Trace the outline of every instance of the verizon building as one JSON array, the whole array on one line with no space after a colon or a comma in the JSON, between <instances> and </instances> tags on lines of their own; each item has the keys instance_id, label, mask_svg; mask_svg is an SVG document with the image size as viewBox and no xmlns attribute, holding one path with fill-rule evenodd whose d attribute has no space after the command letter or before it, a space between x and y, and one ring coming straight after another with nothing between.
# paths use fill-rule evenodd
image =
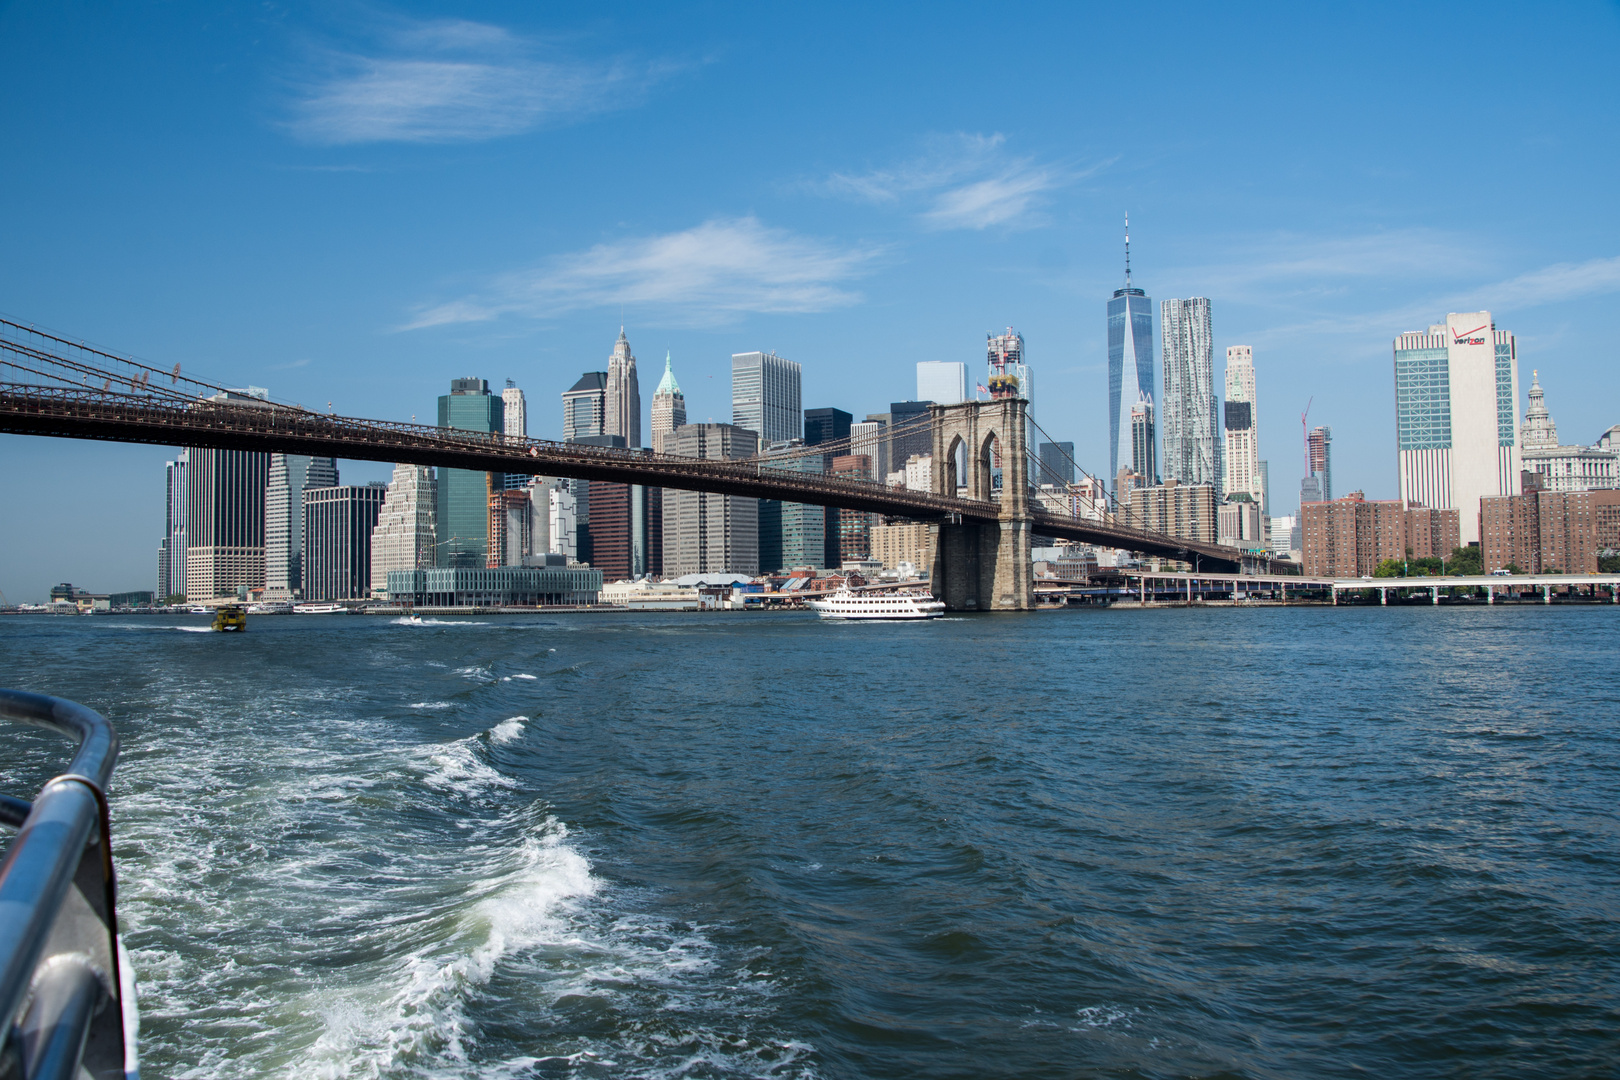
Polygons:
<instances>
[{"instance_id":1,"label":"verizon building","mask_svg":"<svg viewBox=\"0 0 1620 1080\"><path fill-rule=\"evenodd\" d=\"M1515 423L1517 396L1516 348L1513 334L1496 330L1490 312L1450 313L1443 325L1431 325L1426 332L1402 333L1394 342L1398 453L1402 500L1431 508L1459 510L1461 543L1479 542L1480 498L1518 494L1520 459Z\"/></svg>"}]
</instances>

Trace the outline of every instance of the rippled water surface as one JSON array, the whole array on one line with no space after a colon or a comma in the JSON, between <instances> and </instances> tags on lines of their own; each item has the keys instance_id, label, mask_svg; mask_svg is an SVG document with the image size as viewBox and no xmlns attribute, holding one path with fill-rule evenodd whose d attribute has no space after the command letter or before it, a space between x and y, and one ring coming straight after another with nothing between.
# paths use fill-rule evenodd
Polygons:
<instances>
[{"instance_id":1,"label":"rippled water surface","mask_svg":"<svg viewBox=\"0 0 1620 1080\"><path fill-rule=\"evenodd\" d=\"M112 791L124 927L141 983L147 1077L1433 1077L1614 1076L1620 1059L1620 771L1615 608L1177 610L984 616L917 625L824 624L803 615L609 615L397 621L343 616L252 617L246 635L203 634L201 616L0 619L0 684L72 697L109 715L125 743ZM11 731L0 759L4 790L23 794L66 761L61 740Z\"/></svg>"}]
</instances>

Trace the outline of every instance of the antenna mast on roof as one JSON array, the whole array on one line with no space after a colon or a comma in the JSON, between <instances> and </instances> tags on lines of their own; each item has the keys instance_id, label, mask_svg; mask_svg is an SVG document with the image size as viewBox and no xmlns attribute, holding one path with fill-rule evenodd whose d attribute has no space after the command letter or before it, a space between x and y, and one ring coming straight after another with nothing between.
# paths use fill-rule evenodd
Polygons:
<instances>
[{"instance_id":1,"label":"antenna mast on roof","mask_svg":"<svg viewBox=\"0 0 1620 1080\"><path fill-rule=\"evenodd\" d=\"M1131 285L1131 275L1129 249L1129 219L1127 210L1125 217L1125 285L1128 290Z\"/></svg>"}]
</instances>

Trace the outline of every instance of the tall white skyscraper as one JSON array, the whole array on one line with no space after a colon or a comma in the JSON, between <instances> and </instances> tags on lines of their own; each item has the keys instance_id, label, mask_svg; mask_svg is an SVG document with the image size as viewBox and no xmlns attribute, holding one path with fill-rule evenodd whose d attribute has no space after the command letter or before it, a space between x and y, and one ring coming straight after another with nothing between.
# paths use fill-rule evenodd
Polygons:
<instances>
[{"instance_id":1,"label":"tall white skyscraper","mask_svg":"<svg viewBox=\"0 0 1620 1080\"><path fill-rule=\"evenodd\" d=\"M666 350L666 369L653 395L651 406L651 428L652 448L657 452L665 452L667 437L687 422L684 395L673 373L670 354Z\"/></svg>"},{"instance_id":2,"label":"tall white skyscraper","mask_svg":"<svg viewBox=\"0 0 1620 1080\"><path fill-rule=\"evenodd\" d=\"M528 434L527 423L526 400L524 393L512 380L508 379L502 395L504 421L503 434L514 437L519 440L526 439ZM497 485L509 490L522 488L528 479L528 475L520 473L494 474Z\"/></svg>"},{"instance_id":3,"label":"tall white skyscraper","mask_svg":"<svg viewBox=\"0 0 1620 1080\"><path fill-rule=\"evenodd\" d=\"M732 355L733 425L759 434L762 444L803 438L803 422L800 365L769 352L751 352Z\"/></svg>"},{"instance_id":4,"label":"tall white skyscraper","mask_svg":"<svg viewBox=\"0 0 1620 1080\"><path fill-rule=\"evenodd\" d=\"M397 464L371 537L371 564L370 586L374 596L385 597L387 592L387 573L392 570L432 569L436 562L436 483L434 469L426 466Z\"/></svg>"},{"instance_id":5,"label":"tall white skyscraper","mask_svg":"<svg viewBox=\"0 0 1620 1080\"><path fill-rule=\"evenodd\" d=\"M1269 512L1265 504L1265 484L1258 452L1258 421L1255 373L1251 346L1230 346L1226 353L1226 365L1224 416L1225 425L1224 494L1229 497L1239 493L1248 494L1264 513Z\"/></svg>"},{"instance_id":6,"label":"tall white skyscraper","mask_svg":"<svg viewBox=\"0 0 1620 1080\"><path fill-rule=\"evenodd\" d=\"M265 579L266 595L274 599L286 600L303 595L304 542L303 494L306 489L333 487L340 483L334 458L271 454L264 508Z\"/></svg>"},{"instance_id":7,"label":"tall white skyscraper","mask_svg":"<svg viewBox=\"0 0 1620 1080\"><path fill-rule=\"evenodd\" d=\"M1163 398L1158 419L1163 438L1162 478L1184 484L1211 484L1221 491L1219 421L1213 376L1211 304L1207 298L1197 297L1188 299L1172 299L1161 302L1161 333L1163 368Z\"/></svg>"},{"instance_id":8,"label":"tall white skyscraper","mask_svg":"<svg viewBox=\"0 0 1620 1080\"><path fill-rule=\"evenodd\" d=\"M604 434L624 436L628 448L639 448L641 444L641 409L636 361L622 327L609 360L606 383Z\"/></svg>"},{"instance_id":9,"label":"tall white skyscraper","mask_svg":"<svg viewBox=\"0 0 1620 1080\"><path fill-rule=\"evenodd\" d=\"M502 393L504 412L504 434L524 439L528 437L526 405L526 400L523 390L517 387L511 380L507 380L507 384Z\"/></svg>"},{"instance_id":10,"label":"tall white skyscraper","mask_svg":"<svg viewBox=\"0 0 1620 1080\"><path fill-rule=\"evenodd\" d=\"M1404 332L1394 340L1394 359L1397 405L1397 438L1402 500L1437 509L1459 509L1461 543L1478 542L1480 497L1519 494L1521 455L1516 433L1517 393L1516 344L1513 334L1495 329L1490 311L1448 314L1444 324L1431 325L1426 332Z\"/></svg>"},{"instance_id":11,"label":"tall white skyscraper","mask_svg":"<svg viewBox=\"0 0 1620 1080\"><path fill-rule=\"evenodd\" d=\"M868 421L851 423L850 446L850 454L864 456L868 459L869 479L882 479L888 464L886 452L885 425L882 421L868 419Z\"/></svg>"},{"instance_id":12,"label":"tall white skyscraper","mask_svg":"<svg viewBox=\"0 0 1620 1080\"><path fill-rule=\"evenodd\" d=\"M916 363L917 381L917 401L932 401L937 404L955 404L967 400L966 383L966 364L960 362L925 361Z\"/></svg>"}]
</instances>

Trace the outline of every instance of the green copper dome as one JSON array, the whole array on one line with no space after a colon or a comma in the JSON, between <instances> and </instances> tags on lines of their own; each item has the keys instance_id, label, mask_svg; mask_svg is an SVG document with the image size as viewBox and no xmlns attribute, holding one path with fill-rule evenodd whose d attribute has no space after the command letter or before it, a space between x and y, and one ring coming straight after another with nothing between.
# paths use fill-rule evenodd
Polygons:
<instances>
[{"instance_id":1,"label":"green copper dome","mask_svg":"<svg viewBox=\"0 0 1620 1080\"><path fill-rule=\"evenodd\" d=\"M666 352L666 370L654 394L680 394L681 390L673 374L669 352Z\"/></svg>"}]
</instances>

